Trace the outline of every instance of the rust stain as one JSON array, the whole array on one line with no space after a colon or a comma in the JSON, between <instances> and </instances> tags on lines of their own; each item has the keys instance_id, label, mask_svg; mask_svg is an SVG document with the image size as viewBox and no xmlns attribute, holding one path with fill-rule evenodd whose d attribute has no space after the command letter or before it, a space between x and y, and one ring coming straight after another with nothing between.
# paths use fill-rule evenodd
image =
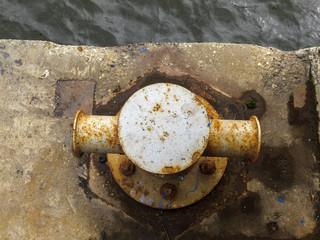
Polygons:
<instances>
[{"instance_id":1,"label":"rust stain","mask_svg":"<svg viewBox=\"0 0 320 240\"><path fill-rule=\"evenodd\" d=\"M168 137L169 135L169 133L165 131L164 130L163 135L164 137Z\"/></svg>"},{"instance_id":2,"label":"rust stain","mask_svg":"<svg viewBox=\"0 0 320 240\"><path fill-rule=\"evenodd\" d=\"M181 167L179 166L166 166L162 168L160 172L160 173L165 174L175 173L180 171L181 169Z\"/></svg>"},{"instance_id":3,"label":"rust stain","mask_svg":"<svg viewBox=\"0 0 320 240\"><path fill-rule=\"evenodd\" d=\"M161 106L159 103L155 103L157 104L153 107L153 111L155 112L160 110Z\"/></svg>"},{"instance_id":4,"label":"rust stain","mask_svg":"<svg viewBox=\"0 0 320 240\"><path fill-rule=\"evenodd\" d=\"M177 101L178 103L179 100L175 94L174 97L175 101Z\"/></svg>"},{"instance_id":5,"label":"rust stain","mask_svg":"<svg viewBox=\"0 0 320 240\"><path fill-rule=\"evenodd\" d=\"M201 104L205 107L208 117L208 119L221 119L221 117L218 113L212 106L210 103L203 98L198 95L196 95L195 101L196 99L197 103Z\"/></svg>"},{"instance_id":6,"label":"rust stain","mask_svg":"<svg viewBox=\"0 0 320 240\"><path fill-rule=\"evenodd\" d=\"M167 93L164 93L165 97L165 99L167 100L167 104L169 101L168 100L169 98ZM169 91L168 90L168 92L169 92Z\"/></svg>"},{"instance_id":7,"label":"rust stain","mask_svg":"<svg viewBox=\"0 0 320 240\"><path fill-rule=\"evenodd\" d=\"M134 187L134 185L133 181L129 178L122 178L122 185L128 187L129 189ZM120 182L120 179L117 179L118 182Z\"/></svg>"},{"instance_id":8,"label":"rust stain","mask_svg":"<svg viewBox=\"0 0 320 240\"><path fill-rule=\"evenodd\" d=\"M233 123L231 127L231 131L239 130L238 125L235 123Z\"/></svg>"},{"instance_id":9,"label":"rust stain","mask_svg":"<svg viewBox=\"0 0 320 240\"><path fill-rule=\"evenodd\" d=\"M139 196L143 193L144 189L142 186L137 186L139 187L135 188L136 194L137 195Z\"/></svg>"},{"instance_id":10,"label":"rust stain","mask_svg":"<svg viewBox=\"0 0 320 240\"><path fill-rule=\"evenodd\" d=\"M196 97L195 95L193 99L194 101L197 105L202 106L203 105L202 101L201 101L199 96L196 95Z\"/></svg>"},{"instance_id":11,"label":"rust stain","mask_svg":"<svg viewBox=\"0 0 320 240\"><path fill-rule=\"evenodd\" d=\"M220 121L213 121L211 125L213 129L214 129L218 132L219 132L221 125Z\"/></svg>"},{"instance_id":12,"label":"rust stain","mask_svg":"<svg viewBox=\"0 0 320 240\"><path fill-rule=\"evenodd\" d=\"M100 104L95 108L94 113L100 115L115 115L121 108L128 98L138 90L142 88L151 84L158 83L170 83L179 85L188 89L198 95L198 99L200 96L205 97L216 110L220 114L226 118L231 119L244 119L245 115L243 107L243 103L222 94L213 89L208 83L198 80L188 75L175 76L165 73L160 72L155 69L151 69L150 71L144 74L133 81L128 88L121 92L111 97L106 104ZM216 116L211 118L216 119ZM251 115L257 115L252 113Z\"/></svg>"},{"instance_id":13,"label":"rust stain","mask_svg":"<svg viewBox=\"0 0 320 240\"><path fill-rule=\"evenodd\" d=\"M196 151L197 152L194 152L192 156L192 160L193 162L197 161L200 157L201 156L200 152Z\"/></svg>"},{"instance_id":14,"label":"rust stain","mask_svg":"<svg viewBox=\"0 0 320 240\"><path fill-rule=\"evenodd\" d=\"M110 146L115 147L119 144L118 131L117 125L113 123L111 128L105 127L105 131L100 134L107 136L106 141Z\"/></svg>"}]
</instances>

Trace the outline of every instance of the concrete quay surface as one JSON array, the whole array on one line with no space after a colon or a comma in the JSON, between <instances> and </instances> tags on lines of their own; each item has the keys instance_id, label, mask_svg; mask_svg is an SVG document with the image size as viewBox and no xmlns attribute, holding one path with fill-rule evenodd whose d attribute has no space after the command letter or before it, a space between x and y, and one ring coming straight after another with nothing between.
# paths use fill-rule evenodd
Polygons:
<instances>
[{"instance_id":1,"label":"concrete quay surface","mask_svg":"<svg viewBox=\"0 0 320 240\"><path fill-rule=\"evenodd\" d=\"M0 198L1 202L0 217L0 239L232 239L320 239L319 144L319 129L320 77L319 48L304 49L292 52L285 52L277 49L249 45L213 43L134 44L120 47L65 46L43 41L0 40ZM102 156L84 155L80 160L72 155L72 125L76 111L81 108L88 114L114 115L133 92L142 87L155 82L171 82L184 86L209 101L227 119L247 119L252 115L258 116L262 129L262 145L259 159L254 165L240 159L230 159L225 173L220 183L207 197L190 207L171 211L149 208L128 197L113 180L106 159ZM256 107L252 109L246 107L246 102L251 98L256 99Z\"/></svg>"}]
</instances>

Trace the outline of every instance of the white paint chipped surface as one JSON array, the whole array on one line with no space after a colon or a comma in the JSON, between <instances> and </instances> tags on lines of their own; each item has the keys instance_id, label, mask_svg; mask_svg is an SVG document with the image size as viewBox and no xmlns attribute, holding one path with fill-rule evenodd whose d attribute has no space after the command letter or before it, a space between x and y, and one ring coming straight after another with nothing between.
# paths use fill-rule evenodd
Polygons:
<instances>
[{"instance_id":1,"label":"white paint chipped surface","mask_svg":"<svg viewBox=\"0 0 320 240\"><path fill-rule=\"evenodd\" d=\"M190 166L194 162L193 155L196 151L201 155L207 143L209 135L208 119L205 107L197 100L195 94L180 86L172 84L162 83L150 85L133 94L125 104L120 114L118 127L120 142L125 153L135 164L147 171L155 173L170 173L180 171Z\"/></svg>"}]
</instances>

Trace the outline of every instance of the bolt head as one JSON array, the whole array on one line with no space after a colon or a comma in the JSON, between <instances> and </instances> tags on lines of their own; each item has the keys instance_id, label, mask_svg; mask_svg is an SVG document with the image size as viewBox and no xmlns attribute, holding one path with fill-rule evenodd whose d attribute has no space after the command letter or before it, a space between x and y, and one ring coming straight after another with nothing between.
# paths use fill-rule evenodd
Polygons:
<instances>
[{"instance_id":1,"label":"bolt head","mask_svg":"<svg viewBox=\"0 0 320 240\"><path fill-rule=\"evenodd\" d=\"M215 163L212 161L207 159L203 161L200 165L200 169L203 174L210 175L214 173L216 169Z\"/></svg>"},{"instance_id":2,"label":"bolt head","mask_svg":"<svg viewBox=\"0 0 320 240\"><path fill-rule=\"evenodd\" d=\"M168 200L172 200L176 196L177 190L176 186L172 184L168 183L166 183L161 186L160 191L161 197L162 195L164 199Z\"/></svg>"},{"instance_id":3,"label":"bolt head","mask_svg":"<svg viewBox=\"0 0 320 240\"><path fill-rule=\"evenodd\" d=\"M119 167L119 170L123 175L128 176L132 175L133 174L135 170L135 166L131 161L127 160L126 160L122 162Z\"/></svg>"}]
</instances>

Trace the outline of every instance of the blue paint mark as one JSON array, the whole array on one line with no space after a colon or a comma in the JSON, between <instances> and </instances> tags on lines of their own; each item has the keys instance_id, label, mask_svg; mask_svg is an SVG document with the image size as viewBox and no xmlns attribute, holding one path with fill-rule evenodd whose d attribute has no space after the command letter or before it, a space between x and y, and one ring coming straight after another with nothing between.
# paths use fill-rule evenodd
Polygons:
<instances>
[{"instance_id":1,"label":"blue paint mark","mask_svg":"<svg viewBox=\"0 0 320 240\"><path fill-rule=\"evenodd\" d=\"M209 128L212 123L213 121L213 118L209 124L208 122L208 126Z\"/></svg>"},{"instance_id":2,"label":"blue paint mark","mask_svg":"<svg viewBox=\"0 0 320 240\"><path fill-rule=\"evenodd\" d=\"M219 180L220 179L215 180L218 182Z\"/></svg>"},{"instance_id":3,"label":"blue paint mark","mask_svg":"<svg viewBox=\"0 0 320 240\"><path fill-rule=\"evenodd\" d=\"M318 219L320 219L320 216L317 216Z\"/></svg>"},{"instance_id":4,"label":"blue paint mark","mask_svg":"<svg viewBox=\"0 0 320 240\"><path fill-rule=\"evenodd\" d=\"M201 113L204 114L206 112L204 111Z\"/></svg>"},{"instance_id":5,"label":"blue paint mark","mask_svg":"<svg viewBox=\"0 0 320 240\"><path fill-rule=\"evenodd\" d=\"M283 203L285 203L282 198L279 197L278 200Z\"/></svg>"},{"instance_id":6,"label":"blue paint mark","mask_svg":"<svg viewBox=\"0 0 320 240\"><path fill-rule=\"evenodd\" d=\"M207 150L206 149L205 147L203 151Z\"/></svg>"},{"instance_id":7,"label":"blue paint mark","mask_svg":"<svg viewBox=\"0 0 320 240\"><path fill-rule=\"evenodd\" d=\"M198 172L196 185L194 189L190 191L189 191L185 194L186 198L188 194L192 192L195 192L198 186L199 174L199 172Z\"/></svg>"},{"instance_id":8,"label":"blue paint mark","mask_svg":"<svg viewBox=\"0 0 320 240\"><path fill-rule=\"evenodd\" d=\"M141 52L147 51L147 47L141 47L140 49L140 53Z\"/></svg>"},{"instance_id":9,"label":"blue paint mark","mask_svg":"<svg viewBox=\"0 0 320 240\"><path fill-rule=\"evenodd\" d=\"M161 206L162 207L161 203L163 199L164 195L165 196L167 192L166 190L160 200L159 204L157 208L159 208Z\"/></svg>"},{"instance_id":10,"label":"blue paint mark","mask_svg":"<svg viewBox=\"0 0 320 240\"><path fill-rule=\"evenodd\" d=\"M301 219L300 223L304 223L303 219L302 221Z\"/></svg>"}]
</instances>

